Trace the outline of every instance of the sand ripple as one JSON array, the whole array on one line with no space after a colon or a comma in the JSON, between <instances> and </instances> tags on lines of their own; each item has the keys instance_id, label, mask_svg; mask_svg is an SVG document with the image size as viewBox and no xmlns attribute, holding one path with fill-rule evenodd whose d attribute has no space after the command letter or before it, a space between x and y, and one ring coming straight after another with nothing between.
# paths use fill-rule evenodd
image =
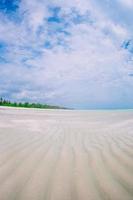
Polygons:
<instances>
[{"instance_id":1,"label":"sand ripple","mask_svg":"<svg viewBox=\"0 0 133 200\"><path fill-rule=\"evenodd\" d=\"M133 111L72 111L50 110L18 109L4 108L0 110L0 200L133 200Z\"/></svg>"}]
</instances>

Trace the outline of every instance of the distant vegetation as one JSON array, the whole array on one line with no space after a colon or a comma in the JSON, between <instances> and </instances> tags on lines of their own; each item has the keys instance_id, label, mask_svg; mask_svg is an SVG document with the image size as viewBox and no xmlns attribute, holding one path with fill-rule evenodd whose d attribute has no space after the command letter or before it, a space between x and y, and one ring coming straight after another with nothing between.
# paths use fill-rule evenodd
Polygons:
<instances>
[{"instance_id":1,"label":"distant vegetation","mask_svg":"<svg viewBox=\"0 0 133 200\"><path fill-rule=\"evenodd\" d=\"M45 104L35 103L23 102L25 103L19 102L12 102L8 100L6 100L2 98L0 98L0 106L5 106L16 107L29 108L33 108L48 109L66 109L66 108L58 106L54 106Z\"/></svg>"}]
</instances>

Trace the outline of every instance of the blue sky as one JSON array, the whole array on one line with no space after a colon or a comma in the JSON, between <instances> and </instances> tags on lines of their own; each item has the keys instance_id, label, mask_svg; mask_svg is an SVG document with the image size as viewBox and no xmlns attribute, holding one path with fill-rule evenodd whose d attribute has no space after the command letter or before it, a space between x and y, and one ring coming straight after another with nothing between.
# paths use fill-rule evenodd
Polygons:
<instances>
[{"instance_id":1,"label":"blue sky","mask_svg":"<svg viewBox=\"0 0 133 200\"><path fill-rule=\"evenodd\" d=\"M66 106L80 109L107 108L133 108L133 25L132 21L133 17L133 0L69 0L66 1L60 0L2 0L0 2L0 96L16 101L22 101L39 102Z\"/></svg>"}]
</instances>

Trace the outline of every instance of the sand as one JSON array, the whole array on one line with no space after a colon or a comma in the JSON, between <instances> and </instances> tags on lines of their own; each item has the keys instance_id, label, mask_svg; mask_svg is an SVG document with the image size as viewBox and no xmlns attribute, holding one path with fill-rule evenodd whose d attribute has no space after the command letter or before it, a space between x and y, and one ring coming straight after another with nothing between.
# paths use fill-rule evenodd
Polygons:
<instances>
[{"instance_id":1,"label":"sand","mask_svg":"<svg viewBox=\"0 0 133 200\"><path fill-rule=\"evenodd\" d=\"M4 108L0 106L0 200L133 200L133 111L85 111L51 110L27 109Z\"/></svg>"}]
</instances>

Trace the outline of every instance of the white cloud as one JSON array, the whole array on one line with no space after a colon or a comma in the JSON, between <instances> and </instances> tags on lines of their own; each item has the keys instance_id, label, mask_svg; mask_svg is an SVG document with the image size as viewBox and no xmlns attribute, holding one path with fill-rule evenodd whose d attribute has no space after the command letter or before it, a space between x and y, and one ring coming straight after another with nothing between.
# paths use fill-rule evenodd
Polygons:
<instances>
[{"instance_id":1,"label":"white cloud","mask_svg":"<svg viewBox=\"0 0 133 200\"><path fill-rule=\"evenodd\" d=\"M133 9L133 0L118 0L119 2L123 4L123 5L129 7L127 8Z\"/></svg>"},{"instance_id":2,"label":"white cloud","mask_svg":"<svg viewBox=\"0 0 133 200\"><path fill-rule=\"evenodd\" d=\"M2 94L6 94L13 99L22 100L28 99L34 101L46 101L51 103L60 104L68 106L87 107L110 106L123 103L121 99L125 93L128 97L133 85L132 79L128 75L131 70L132 62L128 62L130 55L128 51L121 48L122 42L129 37L130 33L128 29L118 21L114 21L108 17L91 1L84 0L60 1L52 0L47 3L44 1L39 1L23 0L19 12L22 18L21 22L17 23L8 19L5 15L1 15L2 17L0 21L0 41L4 41L8 46L8 50L4 56L9 63L6 64L0 63L1 72L0 76L1 84L0 90ZM58 17L62 20L60 23L55 22L49 23L46 19L52 15L51 11L49 9L50 6L57 6L62 7ZM52 45L47 48L44 43L48 41ZM72 18L77 17L75 22ZM132 98L127 100L131 103ZM82 16L84 20L79 21ZM73 11L76 10L77 16Z\"/></svg>"}]
</instances>

